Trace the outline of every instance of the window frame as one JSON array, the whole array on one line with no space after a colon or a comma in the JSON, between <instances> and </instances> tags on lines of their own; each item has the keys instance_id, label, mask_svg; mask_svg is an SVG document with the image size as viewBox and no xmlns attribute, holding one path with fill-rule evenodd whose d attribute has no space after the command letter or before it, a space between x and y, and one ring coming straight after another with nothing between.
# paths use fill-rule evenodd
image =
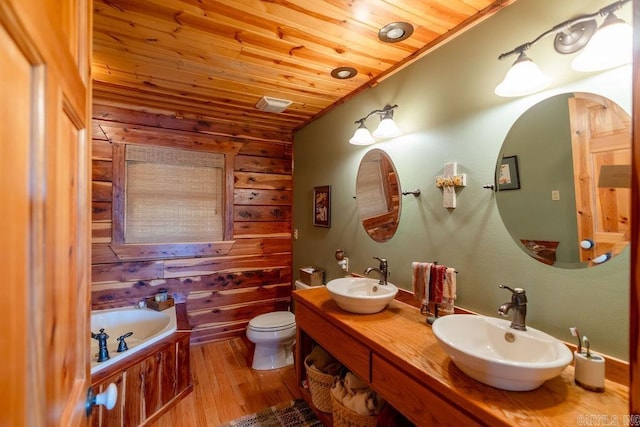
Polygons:
<instances>
[{"instance_id":1,"label":"window frame","mask_svg":"<svg viewBox=\"0 0 640 427\"><path fill-rule=\"evenodd\" d=\"M234 174L235 156L239 150L241 144L222 144L221 146L200 148L197 144L187 147L170 144L143 144L175 149L210 152L224 155L224 162L223 241L189 243L176 243L172 242L160 243L125 243L125 209L126 187L126 163L125 154L127 145L136 143L126 142L113 143L112 219L112 237L111 248L120 260L163 259L171 258L216 256L228 254L235 241L233 239Z\"/></svg>"}]
</instances>

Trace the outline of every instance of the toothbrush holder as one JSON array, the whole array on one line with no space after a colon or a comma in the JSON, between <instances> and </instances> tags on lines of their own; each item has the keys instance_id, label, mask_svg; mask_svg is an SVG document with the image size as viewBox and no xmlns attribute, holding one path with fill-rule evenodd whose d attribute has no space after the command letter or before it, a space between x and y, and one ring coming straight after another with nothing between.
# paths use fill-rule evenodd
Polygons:
<instances>
[{"instance_id":1,"label":"toothbrush holder","mask_svg":"<svg viewBox=\"0 0 640 427\"><path fill-rule=\"evenodd\" d=\"M587 356L588 353L574 351L575 369L574 373L575 377L575 383L579 386L589 391L596 392L604 392L605 388L605 359L601 356L592 352Z\"/></svg>"}]
</instances>

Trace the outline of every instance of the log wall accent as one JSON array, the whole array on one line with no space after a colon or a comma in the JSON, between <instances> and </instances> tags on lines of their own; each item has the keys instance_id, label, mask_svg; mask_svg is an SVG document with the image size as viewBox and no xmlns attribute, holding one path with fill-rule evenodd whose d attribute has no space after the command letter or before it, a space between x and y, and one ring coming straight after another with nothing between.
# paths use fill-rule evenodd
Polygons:
<instances>
[{"instance_id":1,"label":"log wall accent","mask_svg":"<svg viewBox=\"0 0 640 427\"><path fill-rule=\"evenodd\" d=\"M199 343L243 335L248 321L256 315L276 310L285 310L290 306L292 283L292 247L291 238L292 204L292 136L284 141L249 136L241 138L233 135L215 132L215 123L180 119L171 116L146 113L100 103L98 98L93 107L92 212L92 309L100 309L133 305L163 288L185 296L188 315L193 328L192 343ZM217 150L222 146L241 145L234 162L233 209L227 216L233 223L232 245L225 254L193 257L158 257L162 246L146 259L129 260L118 258L112 247L113 144L135 135L136 143L166 146L170 142L183 146L191 143ZM170 245L166 245L166 252L171 252Z\"/></svg>"}]
</instances>

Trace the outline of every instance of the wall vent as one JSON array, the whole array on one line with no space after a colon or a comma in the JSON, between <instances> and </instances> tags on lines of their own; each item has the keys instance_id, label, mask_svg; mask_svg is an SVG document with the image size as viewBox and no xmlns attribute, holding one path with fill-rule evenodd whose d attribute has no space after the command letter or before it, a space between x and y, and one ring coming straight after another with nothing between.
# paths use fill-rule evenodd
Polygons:
<instances>
[{"instance_id":1,"label":"wall vent","mask_svg":"<svg viewBox=\"0 0 640 427\"><path fill-rule=\"evenodd\" d=\"M256 103L256 108L266 112L272 112L279 113L285 110L288 106L292 104L292 101L270 97L264 96Z\"/></svg>"}]
</instances>

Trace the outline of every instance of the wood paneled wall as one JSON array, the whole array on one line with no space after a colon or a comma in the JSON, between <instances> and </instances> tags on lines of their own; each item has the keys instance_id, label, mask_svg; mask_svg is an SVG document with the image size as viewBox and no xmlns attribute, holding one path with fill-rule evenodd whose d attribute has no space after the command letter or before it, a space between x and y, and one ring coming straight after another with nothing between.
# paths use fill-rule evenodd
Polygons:
<instances>
[{"instance_id":1,"label":"wood paneled wall","mask_svg":"<svg viewBox=\"0 0 640 427\"><path fill-rule=\"evenodd\" d=\"M124 109L94 100L93 113L92 235L92 309L98 309L134 305L143 298L154 295L159 288L168 288L170 293L182 293L187 299L187 310L193 330L191 343L202 343L244 334L248 321L256 315L276 310L285 310L290 306L292 283L292 255L291 228L292 206L292 135L247 136L239 137L219 128L212 122L179 119L175 117ZM145 131L134 134L149 136L135 143L154 144L157 139L164 145L170 140L190 141L200 144L210 141L213 147L225 141L243 144L235 158L233 212L229 215L233 220L233 244L228 254L193 258L170 257L122 262L111 249L112 217L113 146L132 128Z\"/></svg>"}]
</instances>

